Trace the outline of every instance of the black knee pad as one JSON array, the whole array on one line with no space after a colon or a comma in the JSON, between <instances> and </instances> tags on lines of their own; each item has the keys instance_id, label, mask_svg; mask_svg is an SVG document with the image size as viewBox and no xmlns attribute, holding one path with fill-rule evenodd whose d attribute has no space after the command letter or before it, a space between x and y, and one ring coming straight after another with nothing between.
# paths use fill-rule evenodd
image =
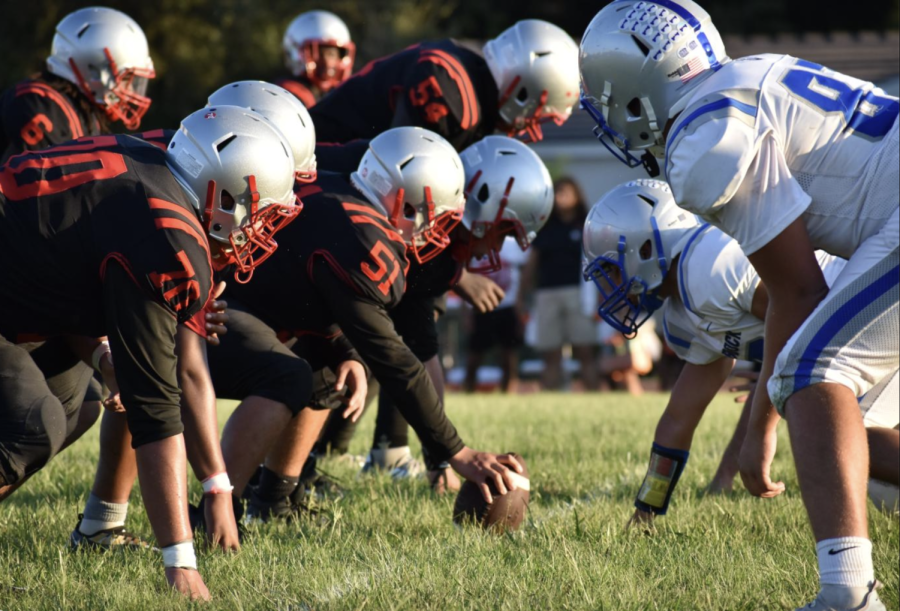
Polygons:
<instances>
[{"instance_id":1,"label":"black knee pad","mask_svg":"<svg viewBox=\"0 0 900 611\"><path fill-rule=\"evenodd\" d=\"M286 405L291 412L295 416L308 405L312 395L313 383L313 373L309 364L303 359L279 354L277 359L272 359L272 367L261 376L255 390L249 390L248 395L260 396Z\"/></svg>"}]
</instances>

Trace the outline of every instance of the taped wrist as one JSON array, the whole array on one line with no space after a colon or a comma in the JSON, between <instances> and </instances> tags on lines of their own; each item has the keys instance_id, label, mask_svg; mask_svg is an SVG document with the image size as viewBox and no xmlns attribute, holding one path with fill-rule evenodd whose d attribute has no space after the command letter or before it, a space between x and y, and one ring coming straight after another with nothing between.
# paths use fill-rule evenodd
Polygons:
<instances>
[{"instance_id":1,"label":"taped wrist","mask_svg":"<svg viewBox=\"0 0 900 611\"><path fill-rule=\"evenodd\" d=\"M635 501L635 507L640 510L658 515L665 515L667 511L672 494L684 469L689 457L689 451L666 448L658 444L653 443L649 467L643 483Z\"/></svg>"},{"instance_id":2,"label":"taped wrist","mask_svg":"<svg viewBox=\"0 0 900 611\"><path fill-rule=\"evenodd\" d=\"M193 541L188 541L179 543L161 549L165 568L173 568L197 570L197 564Z\"/></svg>"},{"instance_id":3,"label":"taped wrist","mask_svg":"<svg viewBox=\"0 0 900 611\"><path fill-rule=\"evenodd\" d=\"M230 482L227 472L220 472L205 479L201 482L202 484L204 494L229 494L233 491L233 487Z\"/></svg>"}]
</instances>

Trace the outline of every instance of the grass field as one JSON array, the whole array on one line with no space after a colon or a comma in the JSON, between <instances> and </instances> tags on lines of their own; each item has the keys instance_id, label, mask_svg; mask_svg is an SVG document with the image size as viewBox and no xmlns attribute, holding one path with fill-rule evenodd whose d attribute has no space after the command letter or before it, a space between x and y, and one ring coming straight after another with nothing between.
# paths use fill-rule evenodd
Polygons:
<instances>
[{"instance_id":1,"label":"grass field","mask_svg":"<svg viewBox=\"0 0 900 611\"><path fill-rule=\"evenodd\" d=\"M816 561L785 434L774 470L787 481L788 492L773 501L759 501L741 492L725 498L702 495L739 414L729 395L721 395L697 434L689 466L675 495L673 508L652 537L624 531L634 495L642 479L654 426L666 399L661 394L634 399L622 394L449 397L448 410L467 442L475 448L520 452L527 459L532 477L531 511L527 526L512 536L492 537L470 528L459 530L450 521L452 498L434 498L422 483L394 483L387 477L355 479L354 469L329 462L324 467L347 483L348 496L326 507L327 521L253 528L239 555L201 554L199 564L215 600L207 609L315 610L320 609L745 609L791 609L811 599L817 589ZM66 541L89 490L97 449L96 428L0 507L0 610L180 609L191 606L164 590L160 558L151 554L70 554ZM897 518L870 511L877 575L886 585L881 594L889 609L897 609L900 536ZM132 498L129 527L140 534L151 532L137 493ZM352 450L362 454L371 435L374 417L368 415ZM221 405L222 423L232 405Z\"/></svg>"}]
</instances>

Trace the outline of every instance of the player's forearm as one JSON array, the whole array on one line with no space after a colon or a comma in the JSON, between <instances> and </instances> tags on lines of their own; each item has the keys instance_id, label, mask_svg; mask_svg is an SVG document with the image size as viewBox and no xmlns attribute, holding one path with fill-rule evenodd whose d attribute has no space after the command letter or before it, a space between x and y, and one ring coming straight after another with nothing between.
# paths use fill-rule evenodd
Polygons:
<instances>
[{"instance_id":1,"label":"player's forearm","mask_svg":"<svg viewBox=\"0 0 900 611\"><path fill-rule=\"evenodd\" d=\"M188 459L198 479L203 480L211 476L226 471L219 441L215 394L205 359L205 343L202 338L185 327L179 326L176 340L178 359L178 376L182 388L181 411Z\"/></svg>"},{"instance_id":2,"label":"player's forearm","mask_svg":"<svg viewBox=\"0 0 900 611\"><path fill-rule=\"evenodd\" d=\"M167 547L174 544L193 540L187 512L187 488L184 440L181 434L146 444L137 449L137 461L140 481L147 513L156 538L160 547Z\"/></svg>"},{"instance_id":3,"label":"player's forearm","mask_svg":"<svg viewBox=\"0 0 900 611\"><path fill-rule=\"evenodd\" d=\"M726 380L733 366L733 360L723 358L711 363L703 365L686 364L674 386L669 402L656 430L655 442L665 447L682 450L690 450L694 433L707 408Z\"/></svg>"}]
</instances>

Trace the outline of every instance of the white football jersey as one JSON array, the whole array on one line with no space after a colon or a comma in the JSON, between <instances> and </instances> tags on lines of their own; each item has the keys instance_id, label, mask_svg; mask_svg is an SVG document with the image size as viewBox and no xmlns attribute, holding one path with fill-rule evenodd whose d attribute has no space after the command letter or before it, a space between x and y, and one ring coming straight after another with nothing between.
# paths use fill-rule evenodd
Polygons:
<instances>
[{"instance_id":1,"label":"white football jersey","mask_svg":"<svg viewBox=\"0 0 900 611\"><path fill-rule=\"evenodd\" d=\"M802 215L814 247L848 259L863 240L878 232L900 203L900 141L898 137L898 100L868 82L843 75L807 61L783 55L759 55L731 61L701 84L669 132L666 153L666 173L678 205L695 213L737 239L746 254L754 253Z\"/></svg>"},{"instance_id":2,"label":"white football jersey","mask_svg":"<svg viewBox=\"0 0 900 611\"><path fill-rule=\"evenodd\" d=\"M736 241L715 227L705 223L691 235L680 257L676 268L679 290L678 298L667 298L663 310L663 332L668 345L684 361L699 365L706 364L723 357L747 361L762 361L765 323L751 313L753 297L760 281L756 272ZM816 255L829 287L846 264L845 260L820 251Z\"/></svg>"}]
</instances>

